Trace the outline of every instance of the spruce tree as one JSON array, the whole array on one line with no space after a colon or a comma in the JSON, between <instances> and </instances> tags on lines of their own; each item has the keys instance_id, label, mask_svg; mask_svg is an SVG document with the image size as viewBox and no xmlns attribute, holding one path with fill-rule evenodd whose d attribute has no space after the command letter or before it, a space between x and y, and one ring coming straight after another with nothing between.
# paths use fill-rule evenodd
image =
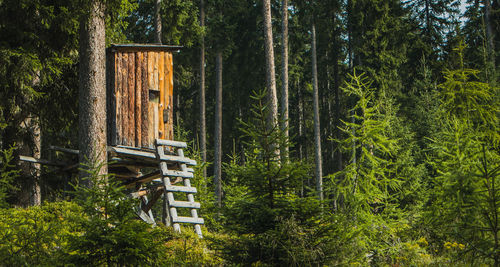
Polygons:
<instances>
[{"instance_id":1,"label":"spruce tree","mask_svg":"<svg viewBox=\"0 0 500 267\"><path fill-rule=\"evenodd\" d=\"M454 241L465 245L466 249L462 252L471 259L478 258L479 262L496 266L500 265L500 245L498 237L499 232L500 194L498 187L500 183L500 156L498 152L500 141L498 130L498 88L478 80L479 71L465 68L463 61L463 51L465 47L461 44L456 50L461 63L457 69L444 72L445 80L440 86L441 103L440 107L442 112L439 121L440 130L433 139L432 151L430 163L436 173L435 183L430 210L430 216L440 232L439 237L443 240L450 238Z\"/></svg>"}]
</instances>

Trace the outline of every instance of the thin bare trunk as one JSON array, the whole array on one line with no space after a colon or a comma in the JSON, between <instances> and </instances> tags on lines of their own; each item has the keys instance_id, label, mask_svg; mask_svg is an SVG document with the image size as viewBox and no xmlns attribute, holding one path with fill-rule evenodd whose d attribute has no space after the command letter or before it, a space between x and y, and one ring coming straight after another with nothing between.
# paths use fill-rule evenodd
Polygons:
<instances>
[{"instance_id":1,"label":"thin bare trunk","mask_svg":"<svg viewBox=\"0 0 500 267\"><path fill-rule=\"evenodd\" d=\"M162 42L162 29L161 12L160 14L161 8L161 0L156 0L155 3L155 18L154 22L155 36L155 42L161 44Z\"/></svg>"},{"instance_id":2,"label":"thin bare trunk","mask_svg":"<svg viewBox=\"0 0 500 267\"><path fill-rule=\"evenodd\" d=\"M315 167L316 185L316 191L317 189L319 199L323 200L322 170L321 146L320 131L319 105L318 75L317 70L316 42L316 36L315 25L313 22L311 30L312 36L311 35L312 41L311 47L312 49L312 65L313 87L313 99L314 119L315 153L315 161L316 169Z\"/></svg>"},{"instance_id":3,"label":"thin bare trunk","mask_svg":"<svg viewBox=\"0 0 500 267\"><path fill-rule=\"evenodd\" d=\"M206 162L206 117L205 94L205 44L204 37L202 37L200 51L200 93L199 91L200 96L199 100L200 110L200 147L202 159L203 162ZM205 8L204 0L200 0L200 26L204 28L205 22L205 12L204 8ZM207 172L206 168L203 168L203 176L205 177L207 176Z\"/></svg>"},{"instance_id":4,"label":"thin bare trunk","mask_svg":"<svg viewBox=\"0 0 500 267\"><path fill-rule=\"evenodd\" d=\"M298 135L299 139L298 144L299 160L302 161L304 157L304 151L303 138L304 140L303 134L304 130L303 129L304 113L303 108L303 98L302 91L301 89L299 80L297 80L297 86L298 106L297 104L298 112Z\"/></svg>"},{"instance_id":5,"label":"thin bare trunk","mask_svg":"<svg viewBox=\"0 0 500 267\"><path fill-rule=\"evenodd\" d=\"M29 135L30 135L31 144L30 147L31 147L30 152L34 158L41 158L41 134L40 123L39 119L34 116L25 120ZM31 192L31 205L36 206L41 205L41 164L33 164L32 174L33 180L33 184ZM40 71L35 71L35 73L32 81L32 85L35 86L39 85L40 81Z\"/></svg>"},{"instance_id":6,"label":"thin bare trunk","mask_svg":"<svg viewBox=\"0 0 500 267\"><path fill-rule=\"evenodd\" d=\"M302 155L304 154L303 149L303 117L303 98L299 79L297 79L295 83L295 87L297 88L297 93L298 101L297 108L298 118L297 123L298 135L298 139L297 143L298 147L298 157L300 161L302 161L304 156ZM300 195L302 198L304 195L304 180L301 180L301 184Z\"/></svg>"},{"instance_id":7,"label":"thin bare trunk","mask_svg":"<svg viewBox=\"0 0 500 267\"><path fill-rule=\"evenodd\" d=\"M222 52L218 51L216 54L216 91L215 130L215 152L214 159L215 157L214 168L214 180L216 200L219 207L221 207L222 203L222 187L221 176L222 168L221 170L222 152Z\"/></svg>"},{"instance_id":8,"label":"thin bare trunk","mask_svg":"<svg viewBox=\"0 0 500 267\"><path fill-rule=\"evenodd\" d=\"M105 5L104 1L91 1L89 16L84 16L80 24L80 46L79 55L80 59L79 82L79 160L84 170L89 164L94 164L107 163L106 144L106 92L105 69ZM107 167L103 166L99 173L102 174L107 174ZM83 170L80 174L81 177L86 177L87 173Z\"/></svg>"},{"instance_id":9,"label":"thin bare trunk","mask_svg":"<svg viewBox=\"0 0 500 267\"><path fill-rule=\"evenodd\" d=\"M339 141L341 136L341 132L338 127L340 126L341 120L341 113L340 98L339 77L338 54L336 54L335 58L334 63L335 61L334 70L334 80L335 102L335 111L334 128L335 136ZM341 147L337 147L337 167L336 171L341 171L342 169L342 152L340 148Z\"/></svg>"},{"instance_id":10,"label":"thin bare trunk","mask_svg":"<svg viewBox=\"0 0 500 267\"><path fill-rule=\"evenodd\" d=\"M426 26L426 30L425 30L428 37L429 37L432 29L431 29L430 14L430 5L429 0L425 0L425 8L424 6L425 12Z\"/></svg>"},{"instance_id":11,"label":"thin bare trunk","mask_svg":"<svg viewBox=\"0 0 500 267\"><path fill-rule=\"evenodd\" d=\"M27 205L38 206L41 204L41 193L40 180L41 168L40 164L25 162L21 162L21 173L23 177L27 177L29 179L27 184L30 188L30 190L22 191L20 195L19 201L22 206L29 206ZM19 154L31 156L35 158L40 158L41 144L39 119L30 114L20 125L25 134L23 140L19 144Z\"/></svg>"},{"instance_id":12,"label":"thin bare trunk","mask_svg":"<svg viewBox=\"0 0 500 267\"><path fill-rule=\"evenodd\" d=\"M283 0L282 3L282 86L281 103L282 129L283 133L288 140L289 134L289 125L288 118L289 120L288 85L288 0ZM281 148L281 153L282 159L287 159L289 151L288 144Z\"/></svg>"},{"instance_id":13,"label":"thin bare trunk","mask_svg":"<svg viewBox=\"0 0 500 267\"><path fill-rule=\"evenodd\" d=\"M278 126L278 111L277 100L276 83L275 76L274 53L272 32L271 15L271 7L270 0L263 0L264 33L265 45L266 71L267 100L267 104L269 109L268 118L267 118L269 130L270 130ZM275 143L276 153L279 158L279 152L278 148Z\"/></svg>"},{"instance_id":14,"label":"thin bare trunk","mask_svg":"<svg viewBox=\"0 0 500 267\"><path fill-rule=\"evenodd\" d=\"M486 31L487 47L487 51L489 59L490 68L492 68L494 72L495 68L495 55L494 34L495 36L494 29L491 19L491 13L492 9L490 0L484 0L484 14ZM495 73L494 73L492 73L492 77L495 77Z\"/></svg>"}]
</instances>

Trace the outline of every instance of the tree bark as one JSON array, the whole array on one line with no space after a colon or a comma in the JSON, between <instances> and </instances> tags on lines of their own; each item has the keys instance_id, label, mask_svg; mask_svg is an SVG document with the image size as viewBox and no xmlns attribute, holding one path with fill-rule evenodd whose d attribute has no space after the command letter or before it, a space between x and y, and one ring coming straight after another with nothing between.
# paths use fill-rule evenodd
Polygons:
<instances>
[{"instance_id":1,"label":"tree bark","mask_svg":"<svg viewBox=\"0 0 500 267\"><path fill-rule=\"evenodd\" d=\"M222 187L221 176L222 168L221 170L222 152L222 52L218 51L216 54L216 99L215 122L215 152L214 159L215 157L214 168L214 180L216 201L219 208L221 207L222 203Z\"/></svg>"},{"instance_id":2,"label":"tree bark","mask_svg":"<svg viewBox=\"0 0 500 267\"><path fill-rule=\"evenodd\" d=\"M297 106L298 118L298 123L297 127L298 131L298 156L301 162L304 158L304 143L303 145L304 136L303 131L304 133L303 126L304 117L303 104L303 98L302 91L299 80L297 80L296 84L297 88L297 92L298 102Z\"/></svg>"},{"instance_id":3,"label":"tree bark","mask_svg":"<svg viewBox=\"0 0 500 267\"><path fill-rule=\"evenodd\" d=\"M160 10L161 12L161 0L156 0L155 3L155 18L154 22L155 34L155 42L161 44L162 42L162 24Z\"/></svg>"},{"instance_id":4,"label":"tree bark","mask_svg":"<svg viewBox=\"0 0 500 267\"><path fill-rule=\"evenodd\" d=\"M90 8L88 15L82 17L80 25L80 42L79 57L80 61L79 78L79 151L80 149L79 159L81 166L84 170L80 174L81 179L89 175L84 171L92 164L107 164L106 143L106 93L105 70L105 6L104 1L100 1L91 1ZM107 174L107 167L104 165L99 171L99 174ZM86 181L82 183L89 185Z\"/></svg>"},{"instance_id":5,"label":"tree bark","mask_svg":"<svg viewBox=\"0 0 500 267\"><path fill-rule=\"evenodd\" d=\"M334 81L335 103L335 109L334 130L335 136L339 141L341 137L341 132L339 128L339 127L341 123L341 114L340 95L339 76L338 55L339 54L335 53L334 62L335 62L334 69ZM338 145L337 148L337 167L336 171L341 171L342 169L342 150L340 149L340 145Z\"/></svg>"},{"instance_id":6,"label":"tree bark","mask_svg":"<svg viewBox=\"0 0 500 267\"><path fill-rule=\"evenodd\" d=\"M276 85L275 74L274 55L273 40L272 35L271 12L271 7L270 0L263 0L264 33L265 45L266 73L267 99L267 105L269 109L268 118L267 118L269 130L271 130L278 126L278 113L277 98ZM274 144L276 151L277 156L279 157L279 151L278 147Z\"/></svg>"},{"instance_id":7,"label":"tree bark","mask_svg":"<svg viewBox=\"0 0 500 267\"><path fill-rule=\"evenodd\" d=\"M30 114L24 121L21 127L25 129L28 136L28 142L23 144L24 148L22 145L20 150L27 149L24 155L31 155L35 158L41 158L41 136L40 121L38 117L34 114ZM32 164L27 162L23 164L28 168L23 170L30 177L32 177L32 186L30 194L30 205L35 206L41 206L41 165L36 163ZM32 87L40 85L40 71L38 70L34 72L32 80Z\"/></svg>"},{"instance_id":8,"label":"tree bark","mask_svg":"<svg viewBox=\"0 0 500 267\"><path fill-rule=\"evenodd\" d=\"M322 172L321 144L320 133L319 102L318 78L317 67L316 44L316 36L315 25L313 22L311 29L312 37L311 35L312 41L311 47L312 49L312 65L313 87L313 99L314 119L315 153L315 163L316 189L318 193L319 200L323 200Z\"/></svg>"},{"instance_id":9,"label":"tree bark","mask_svg":"<svg viewBox=\"0 0 500 267\"><path fill-rule=\"evenodd\" d=\"M20 192L19 203L23 206L39 206L41 203L41 189L40 180L41 168L40 164L20 161L20 166L22 176L27 178L27 186L30 190L21 190ZM40 158L41 152L41 136L39 120L35 115L31 114L21 123L21 125L23 136L22 140L19 144L19 154L31 156L35 158Z\"/></svg>"},{"instance_id":10,"label":"tree bark","mask_svg":"<svg viewBox=\"0 0 500 267\"><path fill-rule=\"evenodd\" d=\"M205 94L205 43L203 35L201 40L200 55L200 93L199 97L200 113L200 147L202 159L203 162L206 162L206 117ZM205 19L204 0L200 0L200 26L204 27L205 23L204 21ZM207 176L207 172L206 168L203 168L203 176L205 177Z\"/></svg>"},{"instance_id":11,"label":"tree bark","mask_svg":"<svg viewBox=\"0 0 500 267\"><path fill-rule=\"evenodd\" d=\"M425 8L424 6L425 12L426 25L425 32L426 30L426 34L429 38L432 30L431 28L430 15L430 5L429 0L425 0ZM430 37L429 39L428 41L430 41Z\"/></svg>"},{"instance_id":12,"label":"tree bark","mask_svg":"<svg viewBox=\"0 0 500 267\"><path fill-rule=\"evenodd\" d=\"M492 24L491 18L491 14L492 8L490 0L484 0L484 14L486 31L487 47L487 51L490 65L488 69L492 69L493 71L491 77L495 77L495 55L494 34L494 28Z\"/></svg>"},{"instance_id":13,"label":"tree bark","mask_svg":"<svg viewBox=\"0 0 500 267\"><path fill-rule=\"evenodd\" d=\"M282 124L281 126L283 133L288 141L289 133L289 125L288 118L289 120L288 86L288 0L283 0L282 3L282 85L281 104L281 108ZM281 158L287 160L289 152L288 143L285 146L281 148Z\"/></svg>"}]
</instances>

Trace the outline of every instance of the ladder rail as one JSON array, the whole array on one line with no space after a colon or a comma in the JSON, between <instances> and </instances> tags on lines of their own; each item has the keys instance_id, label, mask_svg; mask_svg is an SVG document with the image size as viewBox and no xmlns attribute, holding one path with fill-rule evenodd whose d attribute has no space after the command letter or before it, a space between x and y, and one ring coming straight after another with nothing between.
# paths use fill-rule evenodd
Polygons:
<instances>
[{"instance_id":1,"label":"ladder rail","mask_svg":"<svg viewBox=\"0 0 500 267\"><path fill-rule=\"evenodd\" d=\"M196 233L200 236L202 236L201 227L198 223L194 225ZM197 209L193 208L191 208L191 215L194 219L198 219L198 216ZM194 199L194 195L191 193L187 193L188 202L193 203L195 203ZM184 181L184 185L187 187L191 187L190 179L185 177ZM178 154L180 157L184 157L184 153L182 148L178 148L177 150ZM183 172L187 172L187 168L186 164L181 164L181 169Z\"/></svg>"},{"instance_id":2,"label":"ladder rail","mask_svg":"<svg viewBox=\"0 0 500 267\"><path fill-rule=\"evenodd\" d=\"M200 208L200 203L194 201L194 193L197 193L196 188L191 186L190 178L193 178L194 169L186 167L189 165L195 165L196 161L189 159L184 156L183 148L187 147L186 143L182 142L168 140L156 139L155 145L156 147L156 157L159 163L161 179L163 186L163 197L164 203L163 208L164 216L167 225L172 225L175 231L180 232L181 230L179 223L185 223L194 224L194 229L198 236L203 237L201 229L201 224L205 224L203 218L199 218L197 210ZM177 212L177 208L190 208L191 217L178 216ZM184 186L175 186L171 184L170 177L179 177L183 179ZM176 201L174 197L174 192L181 192L186 194L188 201ZM176 155L165 155L164 146L171 147L177 152ZM180 171L170 170L168 168L167 162L178 164L177 166L180 166Z\"/></svg>"}]
</instances>

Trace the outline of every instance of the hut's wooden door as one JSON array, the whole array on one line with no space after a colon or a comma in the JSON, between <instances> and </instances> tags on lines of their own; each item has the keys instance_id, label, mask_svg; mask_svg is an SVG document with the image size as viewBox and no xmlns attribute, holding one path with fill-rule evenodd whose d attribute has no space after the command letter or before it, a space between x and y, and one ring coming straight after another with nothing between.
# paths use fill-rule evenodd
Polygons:
<instances>
[{"instance_id":1,"label":"hut's wooden door","mask_svg":"<svg viewBox=\"0 0 500 267\"><path fill-rule=\"evenodd\" d=\"M150 140L157 138L173 140L172 109L173 79L173 72L172 55L170 52L161 52L148 52L148 68L149 90L149 96L150 114L153 118L150 122L150 128L155 129L154 133L151 133Z\"/></svg>"}]
</instances>

